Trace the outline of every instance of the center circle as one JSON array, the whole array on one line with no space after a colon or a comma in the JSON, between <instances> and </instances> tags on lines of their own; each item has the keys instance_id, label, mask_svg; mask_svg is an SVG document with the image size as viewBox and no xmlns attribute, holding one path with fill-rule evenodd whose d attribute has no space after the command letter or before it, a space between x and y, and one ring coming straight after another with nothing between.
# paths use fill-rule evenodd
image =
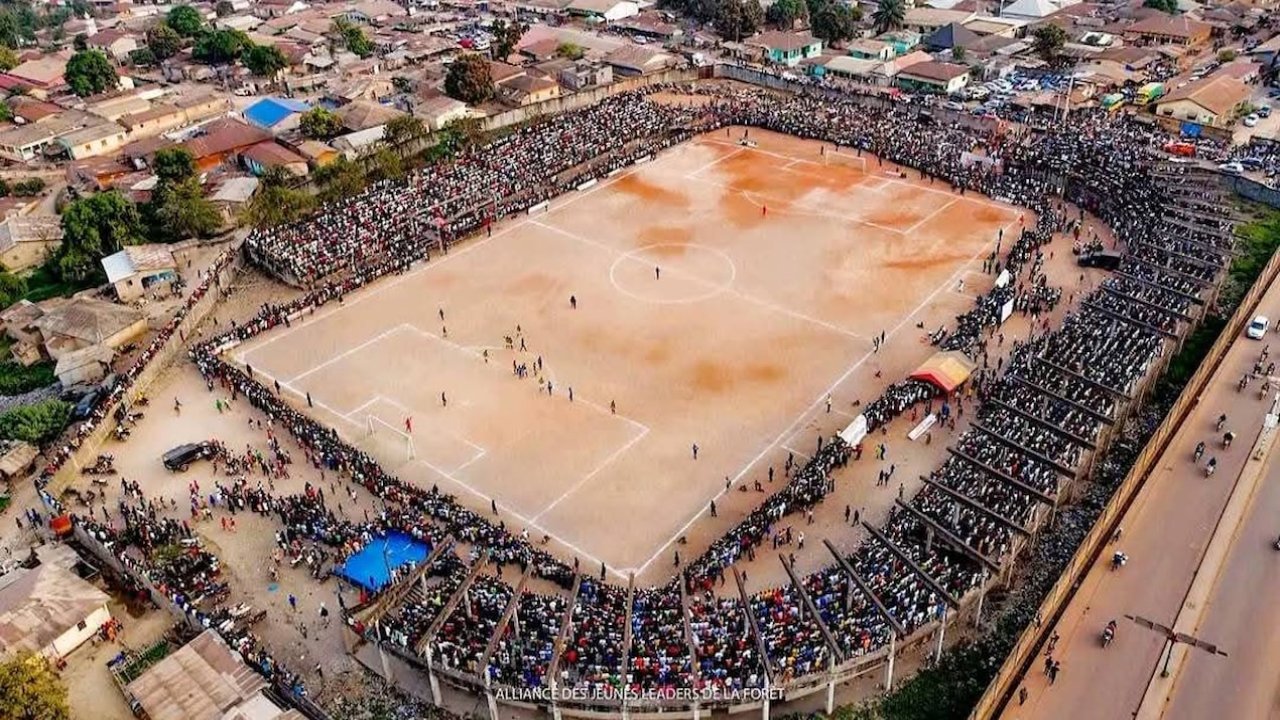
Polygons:
<instances>
[{"instance_id":1,"label":"center circle","mask_svg":"<svg viewBox=\"0 0 1280 720\"><path fill-rule=\"evenodd\" d=\"M658 304L688 304L710 299L730 289L736 277L736 265L727 253L719 249L695 243L659 243L645 246L623 253L610 266L610 283L623 295L639 301Z\"/></svg>"}]
</instances>

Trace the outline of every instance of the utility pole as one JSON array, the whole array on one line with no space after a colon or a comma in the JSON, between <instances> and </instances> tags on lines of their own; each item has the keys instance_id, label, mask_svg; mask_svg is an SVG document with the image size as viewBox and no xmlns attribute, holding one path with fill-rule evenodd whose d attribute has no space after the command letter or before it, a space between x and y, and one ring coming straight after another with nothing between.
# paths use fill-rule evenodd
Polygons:
<instances>
[{"instance_id":1,"label":"utility pole","mask_svg":"<svg viewBox=\"0 0 1280 720\"><path fill-rule=\"evenodd\" d=\"M1162 678L1170 676L1169 667L1174 645L1179 642L1204 651L1212 655L1229 656L1226 652L1214 645L1189 634L1178 632L1172 628L1139 616L1125 615L1125 617L1141 627L1155 632L1164 636L1167 644L1161 674Z\"/></svg>"}]
</instances>

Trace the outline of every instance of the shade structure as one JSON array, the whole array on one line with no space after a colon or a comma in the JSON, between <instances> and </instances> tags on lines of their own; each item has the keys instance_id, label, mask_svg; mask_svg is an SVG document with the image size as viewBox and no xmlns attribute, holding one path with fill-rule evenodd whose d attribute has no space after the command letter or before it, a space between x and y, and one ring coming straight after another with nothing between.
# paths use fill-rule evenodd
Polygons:
<instances>
[{"instance_id":1,"label":"shade structure","mask_svg":"<svg viewBox=\"0 0 1280 720\"><path fill-rule=\"evenodd\" d=\"M936 353L911 374L910 378L928 382L948 393L952 392L966 381L977 365L959 351L945 351Z\"/></svg>"}]
</instances>

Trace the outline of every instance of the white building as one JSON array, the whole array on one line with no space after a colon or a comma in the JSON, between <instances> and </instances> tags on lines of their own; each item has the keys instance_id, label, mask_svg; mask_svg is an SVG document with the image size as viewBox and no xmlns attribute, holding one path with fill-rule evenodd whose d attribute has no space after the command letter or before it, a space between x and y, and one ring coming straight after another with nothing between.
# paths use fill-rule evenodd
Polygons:
<instances>
[{"instance_id":1,"label":"white building","mask_svg":"<svg viewBox=\"0 0 1280 720\"><path fill-rule=\"evenodd\" d=\"M0 576L0 654L28 651L37 652L51 658L61 657L70 653L92 637L111 617L106 594L70 571L51 563L44 563L33 569L18 569Z\"/></svg>"}]
</instances>

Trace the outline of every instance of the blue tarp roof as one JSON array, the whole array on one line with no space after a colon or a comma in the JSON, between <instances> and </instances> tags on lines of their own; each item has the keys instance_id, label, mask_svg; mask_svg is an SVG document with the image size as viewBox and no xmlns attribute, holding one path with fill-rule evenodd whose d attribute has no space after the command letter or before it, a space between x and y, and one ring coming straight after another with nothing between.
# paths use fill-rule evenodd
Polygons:
<instances>
[{"instance_id":1,"label":"blue tarp roof","mask_svg":"<svg viewBox=\"0 0 1280 720\"><path fill-rule=\"evenodd\" d=\"M245 109L243 114L247 122L262 128L271 128L292 114L305 112L311 108L307 103L285 98L266 97L260 100Z\"/></svg>"}]
</instances>

